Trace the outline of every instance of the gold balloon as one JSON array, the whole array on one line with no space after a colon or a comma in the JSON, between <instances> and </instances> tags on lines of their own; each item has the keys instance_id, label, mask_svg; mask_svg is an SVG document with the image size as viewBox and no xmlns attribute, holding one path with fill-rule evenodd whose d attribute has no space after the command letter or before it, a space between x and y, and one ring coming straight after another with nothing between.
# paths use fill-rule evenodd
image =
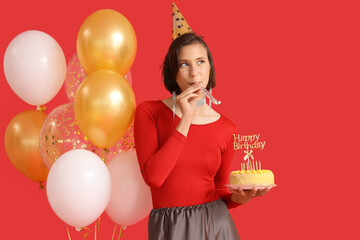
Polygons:
<instances>
[{"instance_id":1,"label":"gold balloon","mask_svg":"<svg viewBox=\"0 0 360 240\"><path fill-rule=\"evenodd\" d=\"M113 71L105 70L101 70L92 73L81 83L75 95L74 108L75 118L81 130L84 134L96 147L107 148L116 144L128 130L133 119L136 105L133 90L129 84L120 74Z\"/></svg>"},{"instance_id":2,"label":"gold balloon","mask_svg":"<svg viewBox=\"0 0 360 240\"><path fill-rule=\"evenodd\" d=\"M28 110L20 113L14 117L8 125L5 135L5 149L8 156L13 165L23 174L31 180L35 182L41 182L47 179L48 170L43 161L40 152L39 140L40 136L40 130L46 118L46 114L40 111Z\"/></svg>"},{"instance_id":3,"label":"gold balloon","mask_svg":"<svg viewBox=\"0 0 360 240\"><path fill-rule=\"evenodd\" d=\"M130 22L123 15L116 11L109 9L105 9L94 12L86 19L79 30L77 38L77 53L81 64L87 74L103 69L116 71L117 72L124 76L130 69L134 61L137 48L137 44L135 32Z\"/></svg>"}]
</instances>

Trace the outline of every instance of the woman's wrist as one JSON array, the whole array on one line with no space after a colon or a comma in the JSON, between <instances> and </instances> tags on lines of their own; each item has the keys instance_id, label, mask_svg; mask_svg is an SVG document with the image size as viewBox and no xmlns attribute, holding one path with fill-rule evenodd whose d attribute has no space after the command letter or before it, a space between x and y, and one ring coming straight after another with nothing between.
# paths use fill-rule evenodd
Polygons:
<instances>
[{"instance_id":1,"label":"woman's wrist","mask_svg":"<svg viewBox=\"0 0 360 240\"><path fill-rule=\"evenodd\" d=\"M231 194L231 201L238 204L242 204L238 202L234 194Z\"/></svg>"},{"instance_id":2,"label":"woman's wrist","mask_svg":"<svg viewBox=\"0 0 360 240\"><path fill-rule=\"evenodd\" d=\"M236 194L232 193L231 196L231 201L240 205L244 204L249 200L238 198L240 197Z\"/></svg>"},{"instance_id":3,"label":"woman's wrist","mask_svg":"<svg viewBox=\"0 0 360 240\"><path fill-rule=\"evenodd\" d=\"M182 117L179 123L176 128L178 131L186 137L188 133L191 123L192 120L189 118L185 116L182 116Z\"/></svg>"}]
</instances>

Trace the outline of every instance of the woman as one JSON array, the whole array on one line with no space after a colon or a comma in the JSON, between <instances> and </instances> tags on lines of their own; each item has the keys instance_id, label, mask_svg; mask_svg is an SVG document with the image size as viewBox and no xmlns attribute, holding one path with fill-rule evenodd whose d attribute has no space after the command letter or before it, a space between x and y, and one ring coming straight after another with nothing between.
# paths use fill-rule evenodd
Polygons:
<instances>
[{"instance_id":1,"label":"woman","mask_svg":"<svg viewBox=\"0 0 360 240\"><path fill-rule=\"evenodd\" d=\"M163 75L165 88L176 97L175 106L172 96L164 100L142 102L136 109L134 130L138 161L145 181L151 188L154 209L150 212L149 223L149 239L239 239L237 231L228 209L248 202L251 198L266 194L270 189L245 191L240 190L229 192L226 186L228 180L231 163L234 154L233 143L233 134L237 132L235 125L228 119L211 108L203 100L204 96L201 87L208 89L215 87L215 76L213 60L209 49L203 39L194 33L187 33L174 40L169 49L163 64Z\"/></svg>"}]
</instances>

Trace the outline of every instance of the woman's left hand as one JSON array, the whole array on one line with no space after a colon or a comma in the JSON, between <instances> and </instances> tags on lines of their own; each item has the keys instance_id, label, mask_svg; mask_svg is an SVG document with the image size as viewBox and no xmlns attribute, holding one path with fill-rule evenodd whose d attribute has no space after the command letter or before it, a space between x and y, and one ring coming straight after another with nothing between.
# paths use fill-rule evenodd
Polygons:
<instances>
[{"instance_id":1,"label":"woman's left hand","mask_svg":"<svg viewBox=\"0 0 360 240\"><path fill-rule=\"evenodd\" d=\"M243 190L239 188L240 189L228 189L233 193L231 196L231 200L236 203L240 204L244 204L250 201L252 198L260 196L264 196L268 191L269 193L270 188L266 188L261 190L257 190L254 188L250 190Z\"/></svg>"}]
</instances>

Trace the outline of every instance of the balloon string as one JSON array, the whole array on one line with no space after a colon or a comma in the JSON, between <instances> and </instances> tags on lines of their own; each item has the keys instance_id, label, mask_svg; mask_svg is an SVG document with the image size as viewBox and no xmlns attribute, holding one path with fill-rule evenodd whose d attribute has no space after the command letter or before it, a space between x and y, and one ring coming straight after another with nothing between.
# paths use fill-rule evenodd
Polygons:
<instances>
[{"instance_id":1,"label":"balloon string","mask_svg":"<svg viewBox=\"0 0 360 240\"><path fill-rule=\"evenodd\" d=\"M82 228L83 235L83 239L86 240L90 237L90 233L84 231L86 230L91 231L89 228L85 227Z\"/></svg>"},{"instance_id":2,"label":"balloon string","mask_svg":"<svg viewBox=\"0 0 360 240\"><path fill-rule=\"evenodd\" d=\"M116 232L117 224L115 224L115 227L113 232L112 239L110 240L113 240Z\"/></svg>"},{"instance_id":3,"label":"balloon string","mask_svg":"<svg viewBox=\"0 0 360 240\"><path fill-rule=\"evenodd\" d=\"M100 217L99 215L98 222L98 232L100 229Z\"/></svg>"},{"instance_id":4,"label":"balloon string","mask_svg":"<svg viewBox=\"0 0 360 240\"><path fill-rule=\"evenodd\" d=\"M100 227L100 215L98 219L97 220L96 222L95 220L95 233L94 240L98 239L97 238L97 232L99 231Z\"/></svg>"},{"instance_id":5,"label":"balloon string","mask_svg":"<svg viewBox=\"0 0 360 240\"><path fill-rule=\"evenodd\" d=\"M42 183L43 182L39 182L39 189L42 190L43 189L45 193L46 194L47 194L46 189Z\"/></svg>"},{"instance_id":6,"label":"balloon string","mask_svg":"<svg viewBox=\"0 0 360 240\"><path fill-rule=\"evenodd\" d=\"M97 220L95 220L95 227L94 240L98 239L97 238Z\"/></svg>"},{"instance_id":7,"label":"balloon string","mask_svg":"<svg viewBox=\"0 0 360 240\"><path fill-rule=\"evenodd\" d=\"M36 110L42 112L46 110L46 106L44 105L38 105Z\"/></svg>"},{"instance_id":8,"label":"balloon string","mask_svg":"<svg viewBox=\"0 0 360 240\"><path fill-rule=\"evenodd\" d=\"M68 236L69 240L71 240L70 234L69 231L67 224L65 224L66 226Z\"/></svg>"},{"instance_id":9,"label":"balloon string","mask_svg":"<svg viewBox=\"0 0 360 240\"><path fill-rule=\"evenodd\" d=\"M118 240L121 240L119 239L123 237L122 229L123 231L123 226L121 226L119 231Z\"/></svg>"},{"instance_id":10,"label":"balloon string","mask_svg":"<svg viewBox=\"0 0 360 240\"><path fill-rule=\"evenodd\" d=\"M105 164L106 164L106 158L107 154L111 151L109 149L105 148L103 148L102 155L101 159L102 159Z\"/></svg>"}]
</instances>

